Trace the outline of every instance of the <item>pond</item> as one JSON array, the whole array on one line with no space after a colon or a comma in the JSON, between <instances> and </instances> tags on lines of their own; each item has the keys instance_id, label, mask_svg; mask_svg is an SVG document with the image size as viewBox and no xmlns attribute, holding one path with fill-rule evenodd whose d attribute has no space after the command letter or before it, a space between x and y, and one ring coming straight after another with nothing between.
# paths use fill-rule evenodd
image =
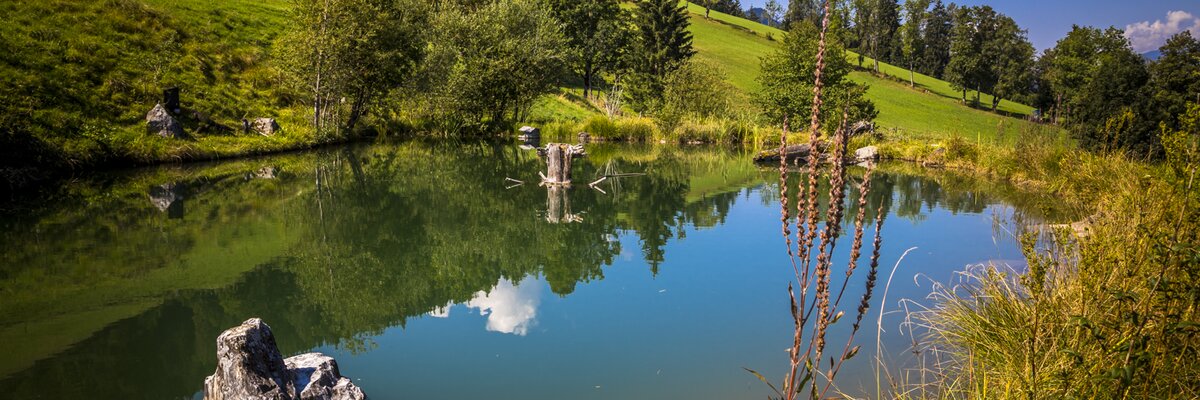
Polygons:
<instances>
[{"instance_id":1,"label":"pond","mask_svg":"<svg viewBox=\"0 0 1200 400\"><path fill-rule=\"evenodd\" d=\"M784 375L792 332L786 288L792 273L780 232L778 170L754 167L746 150L701 147L593 145L575 168L577 182L603 174L627 174L590 187L579 183L559 197L534 183L543 165L534 153L509 144L404 142L353 146L219 163L154 168L110 174L68 184L46 200L0 216L0 388L0 399L198 399L204 377L215 370L215 337L250 317L260 317L273 328L284 356L310 351L329 353L371 398L444 399L483 398L563 399L762 398L771 390L742 368L756 369L777 383ZM1039 206L1007 189L955 175L896 165L875 172L868 209L885 209L880 281L891 281L886 302L878 296L858 340L865 354L874 354L878 313L882 310L885 365L902 365L914 338L902 328L904 299L922 302L934 282L948 282L967 265L994 262L1020 266L1020 251L1007 225L1015 216L1038 215ZM858 357L846 365L839 380L843 391L875 393L872 357ZM864 171L852 170L850 199ZM862 283L853 283L846 296L860 297ZM915 247L895 270L901 253Z\"/></svg>"}]
</instances>

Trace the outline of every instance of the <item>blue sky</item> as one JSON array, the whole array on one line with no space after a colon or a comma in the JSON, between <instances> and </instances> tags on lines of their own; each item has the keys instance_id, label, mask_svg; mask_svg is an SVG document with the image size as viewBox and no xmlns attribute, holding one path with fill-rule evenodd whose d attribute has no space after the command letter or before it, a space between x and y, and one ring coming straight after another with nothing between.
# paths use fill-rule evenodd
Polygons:
<instances>
[{"instance_id":1,"label":"blue sky","mask_svg":"<svg viewBox=\"0 0 1200 400\"><path fill-rule=\"evenodd\" d=\"M1194 34L1200 32L1200 3L1195 0L1163 0L1141 1L1089 0L962 0L954 2L959 4L974 5L986 4L1013 18L1023 27L1029 31L1029 39L1039 51L1051 47L1070 30L1073 24L1101 27L1115 26L1124 29L1128 26L1135 25L1131 37L1136 51L1143 52L1155 49L1165 41L1166 37L1183 30L1192 30ZM741 0L743 7L762 6L767 0ZM1184 11L1187 15L1179 13L1168 15L1168 11ZM778 0L782 4L786 4L786 0Z\"/></svg>"}]
</instances>

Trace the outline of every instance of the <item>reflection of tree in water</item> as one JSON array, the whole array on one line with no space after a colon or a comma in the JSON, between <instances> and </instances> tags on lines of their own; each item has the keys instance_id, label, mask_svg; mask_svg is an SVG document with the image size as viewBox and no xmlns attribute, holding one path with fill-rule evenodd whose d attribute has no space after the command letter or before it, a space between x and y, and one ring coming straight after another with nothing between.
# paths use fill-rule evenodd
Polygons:
<instances>
[{"instance_id":1,"label":"reflection of tree in water","mask_svg":"<svg viewBox=\"0 0 1200 400\"><path fill-rule=\"evenodd\" d=\"M884 211L914 222L923 221L929 212L939 208L954 213L983 213L989 206L1000 202L1029 201L1027 197L1023 197L1012 188L999 186L986 181L956 174L946 173L930 175L912 175L901 173L890 173L885 169L875 173L872 178L871 191L868 195L868 208L873 209L883 206ZM856 215L858 207L856 203L863 170L853 169L848 172L847 180L846 215ZM763 191L762 200L764 204L773 205L779 202L777 184L768 184ZM823 179L819 185L819 196L822 207L819 215L823 217L828 200L828 181ZM794 186L796 179L808 179L804 174L791 174L789 178ZM874 214L869 212L866 219L870 222L874 219ZM795 193L791 193L792 199L789 204L796 204ZM796 215L793 205L792 215ZM846 220L846 225L853 221Z\"/></svg>"},{"instance_id":2,"label":"reflection of tree in water","mask_svg":"<svg viewBox=\"0 0 1200 400\"><path fill-rule=\"evenodd\" d=\"M641 256L656 274L670 240L684 237L686 227L710 227L724 222L743 188L762 180L744 158L718 149L589 149L599 159L576 162L577 177L594 177L600 166L611 162L624 172L648 172L645 176L611 179L604 194L581 185L566 192L579 223L547 223L547 189L528 184L505 190L504 177L534 176L544 165L531 153L512 146L481 144L456 145L409 143L285 156L271 161L289 173L278 179L246 181L245 176L263 167L261 162L216 165L217 172L154 178L132 184L127 192L96 193L27 219L5 221L4 264L0 270L0 327L91 312L93 308L149 303L119 322L104 321L68 349L2 381L17 398L173 398L189 396L213 369L213 340L220 331L251 316L261 316L272 325L286 353L332 343L354 351L369 348L369 336L451 303L465 303L504 279L515 284L533 276L546 280L554 294L569 295L579 283L603 278L604 269L623 249L615 237L636 235ZM871 208L886 202L913 203L917 213L929 204L948 204L952 210L978 210L981 195L937 193L937 186L879 174L872 191ZM182 220L169 220L148 198L147 189L165 182L185 182L188 206ZM187 277L224 274L229 280L169 281L174 286L154 287L153 273L174 268ZM241 245L258 256L205 256L230 247L197 253L208 242ZM98 288L144 280L147 287L115 296ZM68 303L49 296L67 290L82 301ZM88 270L77 267L79 257L89 258Z\"/></svg>"}]
</instances>

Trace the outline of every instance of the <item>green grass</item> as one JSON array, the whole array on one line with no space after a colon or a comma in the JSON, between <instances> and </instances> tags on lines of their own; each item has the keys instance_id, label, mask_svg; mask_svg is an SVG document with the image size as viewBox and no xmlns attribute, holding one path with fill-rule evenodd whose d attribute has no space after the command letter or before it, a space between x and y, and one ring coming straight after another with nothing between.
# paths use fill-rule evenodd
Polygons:
<instances>
[{"instance_id":1,"label":"green grass","mask_svg":"<svg viewBox=\"0 0 1200 400\"><path fill-rule=\"evenodd\" d=\"M689 12L693 14L692 22L694 27L698 25L697 20L708 22L714 22L727 27L765 39L767 43L782 40L787 32L780 29L715 11L711 13L711 21L704 19L704 7L688 2ZM907 83L912 79L916 88L944 97L957 100L961 98L961 92L954 90L948 82L919 73L910 76L909 69L881 62L879 72ZM1029 115L1034 108L1025 105L1006 100L1000 103L998 110L1002 112L1019 115ZM847 58L851 63L857 65L858 61L858 54L852 51L847 51ZM993 97L987 94L981 94L980 101L985 104L990 105ZM759 51L763 44L735 43L739 45L749 45L748 49ZM864 56L863 68L873 67L873 58ZM855 78L858 82L872 83L863 78ZM750 89L756 89L758 86L741 86ZM729 42L727 40L717 40L723 42ZM730 80L739 83L734 78ZM749 80L754 80L752 75ZM973 97L973 93L967 97Z\"/></svg>"},{"instance_id":2,"label":"green grass","mask_svg":"<svg viewBox=\"0 0 1200 400\"><path fill-rule=\"evenodd\" d=\"M302 107L293 107L295 97L271 63L273 44L287 26L287 0L233 0L216 3L205 0L54 0L50 1L0 3L0 11L12 22L0 25L0 42L7 51L0 55L0 151L0 171L34 165L50 169L86 169L106 164L145 163L230 157L314 146L330 139L315 137L307 126ZM161 100L162 88L180 87L182 107L204 113L217 122L230 127L239 127L242 118L277 117L285 132L270 139L257 135L197 133L185 117L191 140L165 140L145 132L144 114Z\"/></svg>"},{"instance_id":3,"label":"green grass","mask_svg":"<svg viewBox=\"0 0 1200 400\"><path fill-rule=\"evenodd\" d=\"M955 92L947 82L923 75L916 74L916 89L908 86L908 70L882 63L881 70L887 77L881 77L866 71L851 72L850 79L871 86L866 97L874 102L879 112L877 121L882 127L898 129L911 136L933 141L955 136L977 140L985 139L992 141L1003 138L1003 132L1030 128L1034 124L1027 121L965 106L958 100L960 93ZM730 84L748 93L756 92L760 86L756 80L761 70L760 59L774 52L780 45L784 32L778 29L713 11L711 20L704 18L704 7L689 4L697 60L726 68ZM1005 101L1001 103L1000 111L1017 115L1028 114L1032 109L1027 106ZM857 63L857 54L847 52L852 63ZM982 101L989 102L991 98L985 95ZM769 40L769 35L777 40Z\"/></svg>"}]
</instances>

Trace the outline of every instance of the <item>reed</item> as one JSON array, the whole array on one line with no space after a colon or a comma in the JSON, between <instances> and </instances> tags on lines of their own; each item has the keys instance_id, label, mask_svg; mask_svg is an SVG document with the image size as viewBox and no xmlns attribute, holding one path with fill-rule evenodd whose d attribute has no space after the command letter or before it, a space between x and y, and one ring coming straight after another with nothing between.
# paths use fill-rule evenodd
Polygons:
<instances>
[{"instance_id":1,"label":"reed","mask_svg":"<svg viewBox=\"0 0 1200 400\"><path fill-rule=\"evenodd\" d=\"M878 210L869 272L863 283L867 289L857 304L855 322L848 337L836 357L830 357L827 365L822 362L828 344L826 337L829 328L846 314L840 307L846 287L853 278L863 244L868 197L873 166L869 166L858 199L859 206L854 221L854 237L844 279L834 297L831 272L834 245L842 234L841 221L843 217L846 186L845 156L847 144L847 111L843 110L840 125L833 133L830 166L827 177L830 187L829 198L823 227L817 223L821 207L818 195L819 181L822 176L821 155L814 151L807 158L807 184L797 179L796 216L790 214L789 161L783 149L788 145L789 121L785 116L779 143L781 158L779 167L780 187L781 231L794 274L794 281L787 284L794 330L792 344L789 352L789 369L781 385L777 387L756 371L747 369L774 390L779 399L792 400L804 393L810 398L824 398L835 388L836 376L845 362L856 356L861 346L854 346L854 340L863 319L870 309L871 299L876 280L884 210ZM808 132L810 148L816 148L821 139L820 117L823 92L822 80L830 4L826 0L817 55L813 105ZM795 221L795 240L791 237L793 216Z\"/></svg>"}]
</instances>

